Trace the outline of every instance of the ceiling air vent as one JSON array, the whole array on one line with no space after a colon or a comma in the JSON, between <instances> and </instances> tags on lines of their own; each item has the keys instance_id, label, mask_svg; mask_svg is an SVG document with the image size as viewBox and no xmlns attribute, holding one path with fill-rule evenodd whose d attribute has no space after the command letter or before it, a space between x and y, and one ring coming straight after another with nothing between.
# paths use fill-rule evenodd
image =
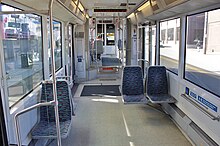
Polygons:
<instances>
[{"instance_id":1,"label":"ceiling air vent","mask_svg":"<svg viewBox=\"0 0 220 146\"><path fill-rule=\"evenodd\" d=\"M128 5L133 6L137 5L135 4L137 3L128 3Z\"/></svg>"},{"instance_id":2,"label":"ceiling air vent","mask_svg":"<svg viewBox=\"0 0 220 146\"><path fill-rule=\"evenodd\" d=\"M127 9L94 9L94 12L127 12Z\"/></svg>"},{"instance_id":3,"label":"ceiling air vent","mask_svg":"<svg viewBox=\"0 0 220 146\"><path fill-rule=\"evenodd\" d=\"M99 20L99 23L113 23L112 20Z\"/></svg>"}]
</instances>

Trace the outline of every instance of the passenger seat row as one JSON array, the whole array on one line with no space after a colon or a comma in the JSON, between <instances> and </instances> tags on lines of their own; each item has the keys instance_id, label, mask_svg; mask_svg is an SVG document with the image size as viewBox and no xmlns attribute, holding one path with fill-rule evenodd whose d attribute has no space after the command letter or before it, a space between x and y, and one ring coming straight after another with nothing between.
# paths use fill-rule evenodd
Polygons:
<instances>
[{"instance_id":1,"label":"passenger seat row","mask_svg":"<svg viewBox=\"0 0 220 146\"><path fill-rule=\"evenodd\" d=\"M140 66L128 66L124 67L123 72L121 90L124 103L146 103L149 101L148 100L153 103L172 103L176 101L168 92L168 85L166 72L166 68L163 66L151 66L147 69L146 82L146 94L145 96L144 90L143 79L143 75L142 70Z\"/></svg>"}]
</instances>

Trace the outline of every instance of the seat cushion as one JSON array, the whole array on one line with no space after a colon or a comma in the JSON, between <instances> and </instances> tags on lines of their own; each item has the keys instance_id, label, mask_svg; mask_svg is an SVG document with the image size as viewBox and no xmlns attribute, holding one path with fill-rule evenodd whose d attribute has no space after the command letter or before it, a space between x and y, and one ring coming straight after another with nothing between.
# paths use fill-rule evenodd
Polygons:
<instances>
[{"instance_id":1,"label":"seat cushion","mask_svg":"<svg viewBox=\"0 0 220 146\"><path fill-rule=\"evenodd\" d=\"M56 122L52 122L40 121L37 125L32 132L32 137L33 139L46 138L57 138L56 126ZM71 124L71 120L67 120L69 121L61 122L60 123L60 128L61 138L66 138L69 132L69 131Z\"/></svg>"},{"instance_id":2,"label":"seat cushion","mask_svg":"<svg viewBox=\"0 0 220 146\"><path fill-rule=\"evenodd\" d=\"M171 96L168 94L155 94L153 95L148 95L149 98L152 103L171 103L175 102L175 99Z\"/></svg>"},{"instance_id":3,"label":"seat cushion","mask_svg":"<svg viewBox=\"0 0 220 146\"><path fill-rule=\"evenodd\" d=\"M146 97L142 94L140 95L123 95L124 104L125 103L141 103L139 102L143 103L147 103L148 101Z\"/></svg>"}]
</instances>

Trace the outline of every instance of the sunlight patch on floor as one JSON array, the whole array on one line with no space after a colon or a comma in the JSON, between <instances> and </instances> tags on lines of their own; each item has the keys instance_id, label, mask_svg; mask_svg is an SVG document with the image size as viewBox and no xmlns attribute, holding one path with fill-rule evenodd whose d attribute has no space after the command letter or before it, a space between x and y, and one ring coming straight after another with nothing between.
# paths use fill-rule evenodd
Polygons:
<instances>
[{"instance_id":1,"label":"sunlight patch on floor","mask_svg":"<svg viewBox=\"0 0 220 146\"><path fill-rule=\"evenodd\" d=\"M133 142L129 142L130 146L135 146Z\"/></svg>"},{"instance_id":2,"label":"sunlight patch on floor","mask_svg":"<svg viewBox=\"0 0 220 146\"><path fill-rule=\"evenodd\" d=\"M97 102L101 102L114 103L119 103L118 99L93 99L91 100Z\"/></svg>"}]
</instances>

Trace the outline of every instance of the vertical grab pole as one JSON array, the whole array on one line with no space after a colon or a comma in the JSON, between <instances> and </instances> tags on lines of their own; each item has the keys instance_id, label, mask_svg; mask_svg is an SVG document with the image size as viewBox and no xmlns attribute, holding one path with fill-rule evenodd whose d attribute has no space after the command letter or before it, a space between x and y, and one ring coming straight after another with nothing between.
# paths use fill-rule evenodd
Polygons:
<instances>
[{"instance_id":1,"label":"vertical grab pole","mask_svg":"<svg viewBox=\"0 0 220 146\"><path fill-rule=\"evenodd\" d=\"M53 89L53 96L55 104L54 108L55 110L56 123L57 137L57 142L58 146L61 146L61 142L60 127L59 121L58 104L56 86L55 68L55 64L54 51L53 34L53 23L52 8L54 0L50 0L49 5L49 11L50 33L51 42L50 40L51 51L52 63L51 65L52 71Z\"/></svg>"},{"instance_id":2,"label":"vertical grab pole","mask_svg":"<svg viewBox=\"0 0 220 146\"><path fill-rule=\"evenodd\" d=\"M124 45L125 37L124 39L125 31L125 26L124 28L125 24L125 19L122 19L122 66L123 68L125 64L124 61Z\"/></svg>"}]
</instances>

